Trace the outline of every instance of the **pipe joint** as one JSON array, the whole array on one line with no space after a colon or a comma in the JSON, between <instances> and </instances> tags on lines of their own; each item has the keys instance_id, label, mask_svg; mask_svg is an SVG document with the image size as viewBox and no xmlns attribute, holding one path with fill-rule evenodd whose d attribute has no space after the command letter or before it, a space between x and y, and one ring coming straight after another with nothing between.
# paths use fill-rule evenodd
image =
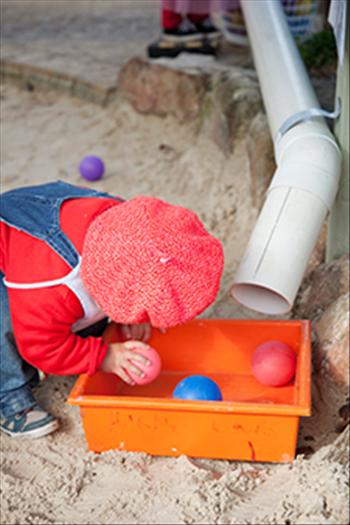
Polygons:
<instances>
[{"instance_id":1,"label":"pipe joint","mask_svg":"<svg viewBox=\"0 0 350 525\"><path fill-rule=\"evenodd\" d=\"M299 130L295 129L294 136L286 136L280 146L278 162L278 166L268 191L278 187L297 188L311 193L322 201L329 211L333 204L337 191L339 182L341 163L341 152L334 138L327 133L318 132L304 133Z\"/></svg>"}]
</instances>

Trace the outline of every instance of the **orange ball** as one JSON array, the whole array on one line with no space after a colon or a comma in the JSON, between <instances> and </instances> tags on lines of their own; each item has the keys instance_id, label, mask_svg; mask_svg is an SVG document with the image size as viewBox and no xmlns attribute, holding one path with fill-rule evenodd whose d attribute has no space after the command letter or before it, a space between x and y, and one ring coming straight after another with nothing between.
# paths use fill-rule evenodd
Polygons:
<instances>
[{"instance_id":1,"label":"orange ball","mask_svg":"<svg viewBox=\"0 0 350 525\"><path fill-rule=\"evenodd\" d=\"M252 357L252 371L255 378L261 383L267 386L271 386L275 387L279 386L283 386L289 383L294 377L296 369L296 353L286 344L280 341L274 340L270 340L258 346L255 351Z\"/></svg>"},{"instance_id":2,"label":"orange ball","mask_svg":"<svg viewBox=\"0 0 350 525\"><path fill-rule=\"evenodd\" d=\"M151 366L144 365L138 361L130 361L146 375L142 377L129 371L127 372L137 385L144 385L150 383L155 380L158 376L160 372L161 368L161 360L159 355L156 350L151 347L141 348L143 347L134 347L133 351L145 357L151 361Z\"/></svg>"}]
</instances>

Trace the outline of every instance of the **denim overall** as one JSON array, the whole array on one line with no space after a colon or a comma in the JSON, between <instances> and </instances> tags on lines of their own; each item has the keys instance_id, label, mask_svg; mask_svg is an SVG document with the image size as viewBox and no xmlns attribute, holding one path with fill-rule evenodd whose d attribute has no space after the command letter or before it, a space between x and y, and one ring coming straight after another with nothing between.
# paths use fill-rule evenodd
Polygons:
<instances>
[{"instance_id":1,"label":"denim overall","mask_svg":"<svg viewBox=\"0 0 350 525\"><path fill-rule=\"evenodd\" d=\"M18 351L13 333L8 300L7 287L24 289L45 287L66 284L80 300L85 316L71 329L83 338L89 335L100 335L107 322L106 316L99 308L87 292L79 276L80 256L74 246L64 233L60 227L60 207L65 200L86 197L115 198L108 194L74 186L61 181L42 185L23 188L7 192L0 196L0 220L11 226L45 242L59 255L60 255L73 270L61 279L38 283L24 284L19 284L8 282L0 271L0 297L1 301L0 336L0 414L6 417L16 414L35 405L31 389L38 381L38 371L23 360Z\"/></svg>"}]
</instances>

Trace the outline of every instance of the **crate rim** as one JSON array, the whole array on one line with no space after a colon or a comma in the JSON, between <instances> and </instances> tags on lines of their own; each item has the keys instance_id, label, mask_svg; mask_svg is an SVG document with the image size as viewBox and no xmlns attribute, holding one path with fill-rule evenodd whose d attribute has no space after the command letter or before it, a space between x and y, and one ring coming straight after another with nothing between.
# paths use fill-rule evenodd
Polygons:
<instances>
[{"instance_id":1,"label":"crate rim","mask_svg":"<svg viewBox=\"0 0 350 525\"><path fill-rule=\"evenodd\" d=\"M299 384L297 401L292 404L285 404L255 403L227 401L195 401L166 398L153 398L132 396L118 396L90 395L84 394L85 389L90 377L86 373L79 376L67 400L68 404L83 407L106 407L118 409L175 411L179 410L189 412L224 414L259 414L285 416L311 416L311 386L310 382L311 360L310 344L311 336L311 322L307 320L286 320L210 319L198 318L190 322L229 322L235 324L249 323L297 325L301 326L300 359L296 381L299 381L299 376L306 378Z\"/></svg>"}]
</instances>

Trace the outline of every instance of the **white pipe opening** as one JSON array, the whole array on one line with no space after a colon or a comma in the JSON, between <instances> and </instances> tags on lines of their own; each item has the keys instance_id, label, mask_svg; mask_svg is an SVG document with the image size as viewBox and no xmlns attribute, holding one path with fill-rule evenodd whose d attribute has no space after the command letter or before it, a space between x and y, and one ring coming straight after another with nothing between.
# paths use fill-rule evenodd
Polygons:
<instances>
[{"instance_id":1,"label":"white pipe opening","mask_svg":"<svg viewBox=\"0 0 350 525\"><path fill-rule=\"evenodd\" d=\"M323 118L318 117L293 126L274 143L277 169L269 188L265 202L235 278L231 292L234 298L244 306L263 313L277 315L288 313L292 307L309 259L317 240L324 221L333 203L338 187L341 164L341 153L333 136ZM272 135L276 138L281 127L291 116L312 108L319 108L319 104L296 46L287 24L281 4L275 0L250 0L241 2Z\"/></svg>"}]
</instances>

